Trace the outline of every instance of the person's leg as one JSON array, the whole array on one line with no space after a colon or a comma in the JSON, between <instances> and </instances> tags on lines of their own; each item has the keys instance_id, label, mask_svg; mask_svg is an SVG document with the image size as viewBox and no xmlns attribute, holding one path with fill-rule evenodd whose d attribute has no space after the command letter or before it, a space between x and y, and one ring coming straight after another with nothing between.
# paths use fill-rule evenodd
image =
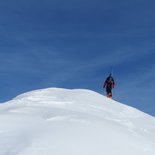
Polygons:
<instances>
[{"instance_id":1,"label":"person's leg","mask_svg":"<svg viewBox=\"0 0 155 155\"><path fill-rule=\"evenodd\" d=\"M112 92L110 88L107 88L106 92L107 90L107 96L108 98L112 98Z\"/></svg>"}]
</instances>

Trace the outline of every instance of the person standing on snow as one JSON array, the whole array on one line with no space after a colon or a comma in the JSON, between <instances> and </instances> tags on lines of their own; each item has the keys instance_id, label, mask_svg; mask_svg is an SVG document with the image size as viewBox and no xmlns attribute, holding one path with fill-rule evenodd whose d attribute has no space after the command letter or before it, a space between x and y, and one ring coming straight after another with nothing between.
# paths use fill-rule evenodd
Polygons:
<instances>
[{"instance_id":1,"label":"person standing on snow","mask_svg":"<svg viewBox=\"0 0 155 155\"><path fill-rule=\"evenodd\" d=\"M112 88L114 88L115 84L114 80L111 74L109 74L109 75L106 79L104 83L103 88L105 88L106 86L107 97L112 98Z\"/></svg>"}]
</instances>

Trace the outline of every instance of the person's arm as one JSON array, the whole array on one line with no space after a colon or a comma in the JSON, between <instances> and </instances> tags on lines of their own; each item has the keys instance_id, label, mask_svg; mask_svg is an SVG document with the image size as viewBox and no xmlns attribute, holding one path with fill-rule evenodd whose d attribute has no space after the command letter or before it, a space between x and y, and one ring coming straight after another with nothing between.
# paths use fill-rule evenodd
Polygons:
<instances>
[{"instance_id":1,"label":"person's arm","mask_svg":"<svg viewBox=\"0 0 155 155\"><path fill-rule=\"evenodd\" d=\"M107 84L107 79L104 83L103 88L105 88Z\"/></svg>"},{"instance_id":2,"label":"person's arm","mask_svg":"<svg viewBox=\"0 0 155 155\"><path fill-rule=\"evenodd\" d=\"M115 85L115 82L113 78L112 82L112 86L114 89Z\"/></svg>"}]
</instances>

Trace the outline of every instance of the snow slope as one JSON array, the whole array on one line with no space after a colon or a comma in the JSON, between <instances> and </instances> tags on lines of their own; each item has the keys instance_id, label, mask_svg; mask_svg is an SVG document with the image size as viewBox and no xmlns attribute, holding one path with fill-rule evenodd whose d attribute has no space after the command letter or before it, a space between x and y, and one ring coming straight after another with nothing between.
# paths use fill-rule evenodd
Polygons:
<instances>
[{"instance_id":1,"label":"snow slope","mask_svg":"<svg viewBox=\"0 0 155 155\"><path fill-rule=\"evenodd\" d=\"M133 108L107 98L95 92L88 90L77 89L73 90L54 88L45 89L32 91L18 96L10 101L0 105L0 155L155 155L155 118Z\"/></svg>"}]
</instances>

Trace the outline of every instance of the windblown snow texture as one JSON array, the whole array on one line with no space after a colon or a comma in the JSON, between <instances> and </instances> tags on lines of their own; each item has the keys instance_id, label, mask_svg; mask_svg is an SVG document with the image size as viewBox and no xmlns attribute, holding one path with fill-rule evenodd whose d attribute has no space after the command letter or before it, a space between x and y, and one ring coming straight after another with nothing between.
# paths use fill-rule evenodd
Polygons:
<instances>
[{"instance_id":1,"label":"windblown snow texture","mask_svg":"<svg viewBox=\"0 0 155 155\"><path fill-rule=\"evenodd\" d=\"M77 89L73 90L54 88L48 88L29 92L18 96L10 101L0 105L0 155L104 155L155 155L155 118L133 108L107 98L95 92L88 90Z\"/></svg>"}]
</instances>

